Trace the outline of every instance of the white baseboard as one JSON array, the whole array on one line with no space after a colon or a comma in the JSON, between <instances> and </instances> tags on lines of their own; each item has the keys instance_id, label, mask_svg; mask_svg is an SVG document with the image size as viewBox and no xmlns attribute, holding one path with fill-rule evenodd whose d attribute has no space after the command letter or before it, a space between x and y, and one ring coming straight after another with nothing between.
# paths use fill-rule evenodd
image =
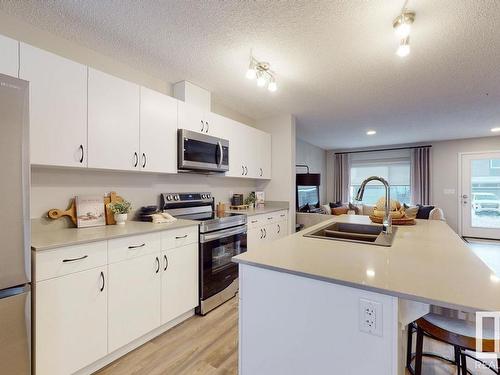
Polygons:
<instances>
[{"instance_id":1,"label":"white baseboard","mask_svg":"<svg viewBox=\"0 0 500 375\"><path fill-rule=\"evenodd\" d=\"M74 375L90 375L128 353L144 344L186 320L194 315L194 309L189 311L168 323L152 331L117 350L88 366L74 373Z\"/></svg>"}]
</instances>

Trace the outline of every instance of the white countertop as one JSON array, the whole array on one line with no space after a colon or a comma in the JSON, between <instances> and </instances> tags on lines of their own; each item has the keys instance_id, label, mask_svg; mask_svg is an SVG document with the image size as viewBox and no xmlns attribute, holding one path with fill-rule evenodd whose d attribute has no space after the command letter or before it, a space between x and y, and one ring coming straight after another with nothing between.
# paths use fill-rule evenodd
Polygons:
<instances>
[{"instance_id":1,"label":"white countertop","mask_svg":"<svg viewBox=\"0 0 500 375\"><path fill-rule=\"evenodd\" d=\"M227 212L233 213L237 213L246 214L247 216L251 216L269 213L284 210L288 210L289 206L288 202L267 202L263 206L256 208L252 208L244 210L228 210Z\"/></svg>"},{"instance_id":2,"label":"white countertop","mask_svg":"<svg viewBox=\"0 0 500 375\"><path fill-rule=\"evenodd\" d=\"M109 225L97 227L83 228L67 228L52 230L32 232L31 237L31 246L33 251L39 251L68 246L117 238L148 233L168 230L192 226L198 226L200 222L180 219L172 223L164 224L155 224L146 222L134 221L128 221L123 225Z\"/></svg>"},{"instance_id":3,"label":"white countertop","mask_svg":"<svg viewBox=\"0 0 500 375\"><path fill-rule=\"evenodd\" d=\"M342 215L233 258L235 262L293 274L378 292L421 302L459 309L500 311L500 278L488 264L493 265L492 260L481 260L444 221L418 220L416 226L399 226L392 247L386 247L332 240L327 240L303 237L304 235L333 222L350 222L367 224L371 223L367 216ZM498 263L500 256L499 252L494 260Z\"/></svg>"}]
</instances>

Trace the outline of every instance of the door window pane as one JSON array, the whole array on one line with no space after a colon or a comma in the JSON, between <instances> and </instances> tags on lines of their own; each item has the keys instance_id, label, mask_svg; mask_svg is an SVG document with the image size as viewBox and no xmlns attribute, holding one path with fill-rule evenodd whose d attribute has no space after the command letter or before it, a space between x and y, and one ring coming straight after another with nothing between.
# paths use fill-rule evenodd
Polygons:
<instances>
[{"instance_id":1,"label":"door window pane","mask_svg":"<svg viewBox=\"0 0 500 375\"><path fill-rule=\"evenodd\" d=\"M471 188L472 193L471 208L471 221L472 227L481 228L500 228L500 159L479 159L471 161Z\"/></svg>"}]
</instances>

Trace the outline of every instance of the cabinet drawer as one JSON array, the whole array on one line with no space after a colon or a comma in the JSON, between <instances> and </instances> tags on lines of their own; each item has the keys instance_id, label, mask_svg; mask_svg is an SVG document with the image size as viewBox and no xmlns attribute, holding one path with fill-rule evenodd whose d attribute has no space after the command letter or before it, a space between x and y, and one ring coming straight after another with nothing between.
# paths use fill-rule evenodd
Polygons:
<instances>
[{"instance_id":1,"label":"cabinet drawer","mask_svg":"<svg viewBox=\"0 0 500 375\"><path fill-rule=\"evenodd\" d=\"M285 211L280 211L273 213L275 218L275 222L279 222L281 221L288 220L288 211L284 210Z\"/></svg>"},{"instance_id":2,"label":"cabinet drawer","mask_svg":"<svg viewBox=\"0 0 500 375\"><path fill-rule=\"evenodd\" d=\"M86 270L107 264L107 241L103 241L72 246L35 253L34 270L35 268L35 282Z\"/></svg>"},{"instance_id":3,"label":"cabinet drawer","mask_svg":"<svg viewBox=\"0 0 500 375\"><path fill-rule=\"evenodd\" d=\"M166 231L161 233L161 247L163 251L166 250L198 242L199 237L199 233L198 226L192 226L190 227L182 228Z\"/></svg>"},{"instance_id":4,"label":"cabinet drawer","mask_svg":"<svg viewBox=\"0 0 500 375\"><path fill-rule=\"evenodd\" d=\"M253 215L255 216L251 216L247 217L247 223L248 229L253 229L258 228L266 224L266 215Z\"/></svg>"},{"instance_id":5,"label":"cabinet drawer","mask_svg":"<svg viewBox=\"0 0 500 375\"><path fill-rule=\"evenodd\" d=\"M109 264L119 262L124 260L131 259L148 254L159 253L161 249L160 244L160 233L151 233L147 234L133 236L110 240L108 242L108 254Z\"/></svg>"}]
</instances>

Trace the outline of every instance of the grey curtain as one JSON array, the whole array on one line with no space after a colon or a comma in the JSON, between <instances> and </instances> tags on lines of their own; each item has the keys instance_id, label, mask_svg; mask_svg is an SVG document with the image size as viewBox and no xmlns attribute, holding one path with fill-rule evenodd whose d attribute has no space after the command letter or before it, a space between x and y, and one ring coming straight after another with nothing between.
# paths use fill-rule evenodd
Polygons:
<instances>
[{"instance_id":1,"label":"grey curtain","mask_svg":"<svg viewBox=\"0 0 500 375\"><path fill-rule=\"evenodd\" d=\"M420 147L412 150L411 183L411 187L412 203L415 204L430 205L430 181L431 175L430 171L431 165L431 147Z\"/></svg>"},{"instance_id":2,"label":"grey curtain","mask_svg":"<svg viewBox=\"0 0 500 375\"><path fill-rule=\"evenodd\" d=\"M335 202L340 202L344 203L349 202L349 194L350 172L349 154L334 154L334 187L333 191L334 197Z\"/></svg>"}]
</instances>

